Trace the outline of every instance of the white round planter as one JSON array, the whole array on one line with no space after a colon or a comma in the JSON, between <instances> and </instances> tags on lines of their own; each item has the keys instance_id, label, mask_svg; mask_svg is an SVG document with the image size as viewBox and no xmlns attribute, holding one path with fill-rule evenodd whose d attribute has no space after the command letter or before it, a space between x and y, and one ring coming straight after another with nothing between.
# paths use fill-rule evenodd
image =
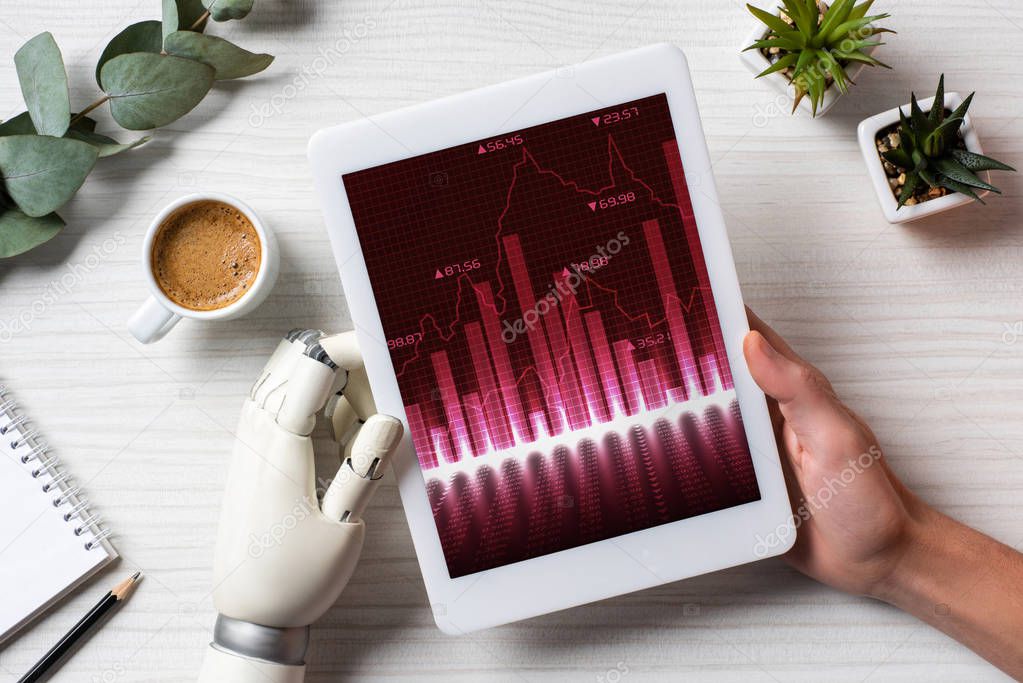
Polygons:
<instances>
[{"instance_id":1,"label":"white round planter","mask_svg":"<svg viewBox=\"0 0 1023 683\"><path fill-rule=\"evenodd\" d=\"M890 186L875 141L878 132L900 121L899 113L900 109L908 116L912 105L906 104L902 108L895 108L867 119L860 123L858 129L858 141L880 204L886 218L892 224L911 222L973 202L972 198L960 193L953 193L914 205L898 208L898 201ZM961 129L966 147L971 152L983 155L983 150L968 113ZM963 101L958 92L945 93L944 104L946 109L955 110ZM931 108L934 97L919 101L920 107L926 112ZM978 174L983 180L989 181L989 172ZM977 190L979 197L986 197L990 192Z\"/></svg>"},{"instance_id":2,"label":"white round planter","mask_svg":"<svg viewBox=\"0 0 1023 683\"><path fill-rule=\"evenodd\" d=\"M796 96L795 88L790 79L782 72L777 72L758 79L767 83L777 91L786 96L790 107ZM760 74L772 64L760 49L739 52L741 61L754 75ZM843 94L833 83L825 92L823 100L817 111L817 117L823 116L836 104ZM760 21L740 48L742 50L759 40L764 39L768 31ZM850 82L854 82L866 65L860 62L852 62L846 66L845 71ZM805 96L800 102L799 109L812 116L813 111L809 96ZM873 47L863 50L865 54L872 54L877 48Z\"/></svg>"}]
</instances>

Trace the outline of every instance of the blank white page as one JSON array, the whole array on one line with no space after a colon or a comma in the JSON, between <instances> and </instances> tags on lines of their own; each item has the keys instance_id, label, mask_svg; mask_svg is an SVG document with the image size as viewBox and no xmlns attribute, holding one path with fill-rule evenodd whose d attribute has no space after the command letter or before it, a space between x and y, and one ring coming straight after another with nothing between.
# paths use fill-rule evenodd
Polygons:
<instances>
[{"instance_id":1,"label":"blank white page","mask_svg":"<svg viewBox=\"0 0 1023 683\"><path fill-rule=\"evenodd\" d=\"M55 461L47 468L39 468L51 454L44 452L41 442L34 437L24 438L24 434L34 431L28 422L8 428L18 415L0 385L0 406L8 405L0 414L0 434L0 606L0 643L115 558L116 553L95 524L84 524L91 519L88 507L74 494L74 483L65 478L45 491L44 486L65 470Z\"/></svg>"}]
</instances>

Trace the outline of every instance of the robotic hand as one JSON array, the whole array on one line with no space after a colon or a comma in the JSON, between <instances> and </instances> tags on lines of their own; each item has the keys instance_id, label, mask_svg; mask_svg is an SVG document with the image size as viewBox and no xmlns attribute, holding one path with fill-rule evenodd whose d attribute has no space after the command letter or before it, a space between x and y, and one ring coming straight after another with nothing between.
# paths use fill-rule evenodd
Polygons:
<instances>
[{"instance_id":1,"label":"robotic hand","mask_svg":"<svg viewBox=\"0 0 1023 683\"><path fill-rule=\"evenodd\" d=\"M199 676L200 683L238 683L257 680L275 683L300 683L304 677L304 657L309 638L309 627L336 601L351 576L360 555L364 537L362 514L404 432L400 420L376 413L354 332L328 336L316 330L294 330L281 342L251 390L242 410L227 481L216 551L214 602L220 615ZM318 504L311 433L318 413L325 406L335 440L344 444L341 467Z\"/></svg>"}]
</instances>

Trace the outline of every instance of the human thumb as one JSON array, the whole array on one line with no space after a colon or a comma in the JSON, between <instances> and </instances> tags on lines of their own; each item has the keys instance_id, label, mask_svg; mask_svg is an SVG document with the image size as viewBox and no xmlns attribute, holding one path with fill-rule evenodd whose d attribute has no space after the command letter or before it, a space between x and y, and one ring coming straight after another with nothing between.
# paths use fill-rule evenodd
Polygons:
<instances>
[{"instance_id":1,"label":"human thumb","mask_svg":"<svg viewBox=\"0 0 1023 683\"><path fill-rule=\"evenodd\" d=\"M743 351L752 377L764 392L777 401L782 414L797 436L806 438L825 433L842 423L842 414L833 395L825 390L825 383L817 378L818 372L801 359L791 357L775 349L761 333L752 330L744 339Z\"/></svg>"}]
</instances>

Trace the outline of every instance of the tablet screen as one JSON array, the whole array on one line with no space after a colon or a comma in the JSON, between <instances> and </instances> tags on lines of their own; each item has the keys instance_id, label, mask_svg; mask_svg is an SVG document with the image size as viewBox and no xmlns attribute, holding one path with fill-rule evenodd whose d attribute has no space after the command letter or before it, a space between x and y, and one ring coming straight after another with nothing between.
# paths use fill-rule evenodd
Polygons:
<instances>
[{"instance_id":1,"label":"tablet screen","mask_svg":"<svg viewBox=\"0 0 1023 683\"><path fill-rule=\"evenodd\" d=\"M449 572L453 578L757 500L760 495L734 389L666 96L662 94L589 112L343 176L406 415Z\"/></svg>"}]
</instances>

